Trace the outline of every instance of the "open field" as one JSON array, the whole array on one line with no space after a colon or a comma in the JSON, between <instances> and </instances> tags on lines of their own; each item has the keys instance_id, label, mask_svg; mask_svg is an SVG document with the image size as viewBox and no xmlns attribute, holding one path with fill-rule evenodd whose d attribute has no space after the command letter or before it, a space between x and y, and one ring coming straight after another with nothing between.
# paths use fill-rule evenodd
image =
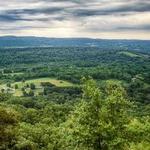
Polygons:
<instances>
[{"instance_id":1,"label":"open field","mask_svg":"<svg viewBox=\"0 0 150 150\"><path fill-rule=\"evenodd\" d=\"M28 84L33 83L37 85L40 85L41 82L49 82L55 85L56 86L61 87L72 86L73 84L69 82L55 79L54 78L50 78L46 77L48 78L41 78L29 80L25 81L25 83L30 83ZM14 84L22 85L24 83L20 82L17 82L15 83Z\"/></svg>"},{"instance_id":2,"label":"open field","mask_svg":"<svg viewBox=\"0 0 150 150\"><path fill-rule=\"evenodd\" d=\"M121 54L131 57L143 57L141 56L131 52L123 51L118 53Z\"/></svg>"},{"instance_id":3,"label":"open field","mask_svg":"<svg viewBox=\"0 0 150 150\"><path fill-rule=\"evenodd\" d=\"M9 93L13 93L14 96L22 96L22 88L24 88L28 83L29 85L33 83L34 85L35 83L35 90L33 90L35 94L36 95L37 95L41 92L43 92L43 87L41 86L41 82L46 83L47 83L47 82L52 84L58 87L68 87L73 86L73 84L69 82L55 79L53 78L40 78L36 79L27 80L24 82L15 82L11 84L11 88L9 88ZM7 89L7 87L8 89L7 84L1 84L0 86L0 90L5 89ZM26 91L29 92L30 90L30 88L26 88ZM19 86L17 87L19 88L15 89L15 85Z\"/></svg>"}]
</instances>

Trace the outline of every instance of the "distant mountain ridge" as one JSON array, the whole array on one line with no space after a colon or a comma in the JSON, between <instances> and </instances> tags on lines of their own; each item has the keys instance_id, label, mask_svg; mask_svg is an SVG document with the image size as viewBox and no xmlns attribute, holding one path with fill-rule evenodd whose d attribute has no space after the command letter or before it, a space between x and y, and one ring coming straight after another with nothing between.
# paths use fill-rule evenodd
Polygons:
<instances>
[{"instance_id":1,"label":"distant mountain ridge","mask_svg":"<svg viewBox=\"0 0 150 150\"><path fill-rule=\"evenodd\" d=\"M150 41L148 40L115 40L99 39L81 38L52 38L42 37L26 36L22 36L18 37L14 36L1 36L0 39L0 48L13 47L76 47L94 47L109 48L113 47L130 49L131 48L137 50L150 50Z\"/></svg>"},{"instance_id":2,"label":"distant mountain ridge","mask_svg":"<svg viewBox=\"0 0 150 150\"><path fill-rule=\"evenodd\" d=\"M101 40L97 39L83 38L52 38L42 37L26 36L25 37L23 36L18 37L14 36L2 36L4 37L0 37L0 47L27 47L34 46L32 47L39 46L55 46L53 47L62 46L99 46L93 44L99 44L97 43Z\"/></svg>"}]
</instances>

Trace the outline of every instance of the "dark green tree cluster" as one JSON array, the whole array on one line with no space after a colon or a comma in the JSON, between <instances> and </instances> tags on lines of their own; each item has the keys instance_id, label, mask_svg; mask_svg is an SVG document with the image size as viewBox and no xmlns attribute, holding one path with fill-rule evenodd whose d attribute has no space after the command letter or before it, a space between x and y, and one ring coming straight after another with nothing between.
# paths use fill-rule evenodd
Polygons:
<instances>
[{"instance_id":1,"label":"dark green tree cluster","mask_svg":"<svg viewBox=\"0 0 150 150\"><path fill-rule=\"evenodd\" d=\"M7 109L0 106L0 150L3 150L12 149L16 143L17 137L16 135L18 122L18 113L13 110L9 108Z\"/></svg>"}]
</instances>

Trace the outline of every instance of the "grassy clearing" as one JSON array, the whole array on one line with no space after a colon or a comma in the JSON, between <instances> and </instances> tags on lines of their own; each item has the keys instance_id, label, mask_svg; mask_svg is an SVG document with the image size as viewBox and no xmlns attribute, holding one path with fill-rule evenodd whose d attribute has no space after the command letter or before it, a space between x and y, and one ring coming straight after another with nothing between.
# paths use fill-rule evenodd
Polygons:
<instances>
[{"instance_id":1,"label":"grassy clearing","mask_svg":"<svg viewBox=\"0 0 150 150\"><path fill-rule=\"evenodd\" d=\"M41 86L41 82L48 82L53 84L58 87L66 87L75 86L71 83L66 81L54 79L55 78L40 78L36 79L27 80L24 82L16 82L11 84L11 89L13 89L12 92L14 96L22 96L22 88L26 86L28 84L34 83L36 87L36 89L34 91L35 95L38 95L38 93L43 92L43 87ZM5 89L7 89L7 85L5 84L1 84L0 86L0 90ZM15 90L15 91L14 93L15 86L16 85L18 85L18 89ZM27 89L27 93L28 91L29 90L31 89Z\"/></svg>"},{"instance_id":2,"label":"grassy clearing","mask_svg":"<svg viewBox=\"0 0 150 150\"><path fill-rule=\"evenodd\" d=\"M123 51L118 53L124 55L134 58L140 58L149 59L149 55L143 54L136 54L131 52Z\"/></svg>"},{"instance_id":3,"label":"grassy clearing","mask_svg":"<svg viewBox=\"0 0 150 150\"><path fill-rule=\"evenodd\" d=\"M19 84L17 85L19 86L23 86L24 84L28 84L33 83L37 86L40 86L40 83L43 82L49 82L53 84L58 87L62 87L73 86L73 84L69 82L55 79L53 78L39 78L37 79L33 79L25 81L25 83L21 82L16 82L11 85Z\"/></svg>"},{"instance_id":4,"label":"grassy clearing","mask_svg":"<svg viewBox=\"0 0 150 150\"><path fill-rule=\"evenodd\" d=\"M142 57L139 55L131 52L123 51L118 53L121 54L131 57Z\"/></svg>"}]
</instances>

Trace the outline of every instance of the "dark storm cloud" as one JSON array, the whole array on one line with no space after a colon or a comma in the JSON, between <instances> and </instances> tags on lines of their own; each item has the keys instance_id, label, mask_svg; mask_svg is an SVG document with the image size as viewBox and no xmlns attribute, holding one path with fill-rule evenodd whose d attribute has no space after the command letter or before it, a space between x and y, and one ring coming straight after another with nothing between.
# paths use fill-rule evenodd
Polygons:
<instances>
[{"instance_id":1,"label":"dark storm cloud","mask_svg":"<svg viewBox=\"0 0 150 150\"><path fill-rule=\"evenodd\" d=\"M22 19L16 15L10 15L6 13L7 14L0 14L0 21L5 21L3 22L7 21L5 22L10 21L14 21Z\"/></svg>"},{"instance_id":2,"label":"dark storm cloud","mask_svg":"<svg viewBox=\"0 0 150 150\"><path fill-rule=\"evenodd\" d=\"M145 12L150 11L150 3L148 2L136 2L132 4L126 4L119 6L112 6L100 8L93 8L93 5L92 5L87 8L80 8L80 6L73 7L69 6L63 7L60 6L40 8L24 9L15 9L6 11L1 14L0 15L0 21L16 21L20 20L31 21L29 20L31 19L22 17L22 15L33 15L42 14L49 15L57 13L55 14L60 14L60 17L61 19L65 19L65 15L62 18L61 14L65 13L66 14L67 14L71 17L82 17L95 16L119 14L122 15L126 15L126 13L133 12ZM68 2L81 3L85 4L91 1L87 1L81 0L83 1L75 0L43 0L48 3L52 3L52 1L57 2ZM46 19L44 20L43 18L43 21L46 21ZM38 19L42 20L41 18ZM39 1L41 0L36 0ZM48 18L47 19L48 21Z\"/></svg>"},{"instance_id":3,"label":"dark storm cloud","mask_svg":"<svg viewBox=\"0 0 150 150\"><path fill-rule=\"evenodd\" d=\"M17 15L21 15L26 14L30 15L41 14L50 14L59 13L59 12L64 10L64 8L58 7L53 7L49 8L42 8L28 9L20 9L22 10L18 9L12 10L6 12L6 13L12 15L10 14Z\"/></svg>"},{"instance_id":4,"label":"dark storm cloud","mask_svg":"<svg viewBox=\"0 0 150 150\"><path fill-rule=\"evenodd\" d=\"M64 8L54 7L56 8L51 7L53 8L43 8L27 9L18 9L6 11L1 14L0 15L0 21L8 22L11 21L48 21L48 20L53 18L48 17L44 18L39 18L35 19L25 18L24 15L32 16L40 14L51 14L51 15L55 13L61 13L61 10L62 12ZM54 17L53 19L58 20L62 20L65 18L61 16L57 17Z\"/></svg>"},{"instance_id":5,"label":"dark storm cloud","mask_svg":"<svg viewBox=\"0 0 150 150\"><path fill-rule=\"evenodd\" d=\"M0 22L10 22L10 23L18 21L48 21L48 18L44 18L32 19L24 18L20 15L14 15L16 14L11 15L7 14L0 14Z\"/></svg>"},{"instance_id":6,"label":"dark storm cloud","mask_svg":"<svg viewBox=\"0 0 150 150\"><path fill-rule=\"evenodd\" d=\"M18 20L23 20L22 16L25 15L29 15L44 14L52 14L60 12L62 9L63 11L63 8L59 8L55 7L57 8L43 8L27 9L21 9L21 10L19 9L9 10L2 13L4 14L0 14L0 20L4 21L7 20L5 21L9 20L11 21L15 20L13 21Z\"/></svg>"},{"instance_id":7,"label":"dark storm cloud","mask_svg":"<svg viewBox=\"0 0 150 150\"><path fill-rule=\"evenodd\" d=\"M7 14L0 14L0 21L3 22L9 22L22 21L29 21L32 19L25 19L21 18L21 16L13 14L9 14L5 13Z\"/></svg>"},{"instance_id":8,"label":"dark storm cloud","mask_svg":"<svg viewBox=\"0 0 150 150\"><path fill-rule=\"evenodd\" d=\"M122 14L124 15L126 13L135 12L139 13L137 12L149 12L150 10L150 3L144 3L140 2L140 3L131 4L127 5L127 4L117 7L113 7L98 9L77 9L72 12L73 14L74 15L80 17L92 16L99 15L113 15L118 14L122 15Z\"/></svg>"}]
</instances>

